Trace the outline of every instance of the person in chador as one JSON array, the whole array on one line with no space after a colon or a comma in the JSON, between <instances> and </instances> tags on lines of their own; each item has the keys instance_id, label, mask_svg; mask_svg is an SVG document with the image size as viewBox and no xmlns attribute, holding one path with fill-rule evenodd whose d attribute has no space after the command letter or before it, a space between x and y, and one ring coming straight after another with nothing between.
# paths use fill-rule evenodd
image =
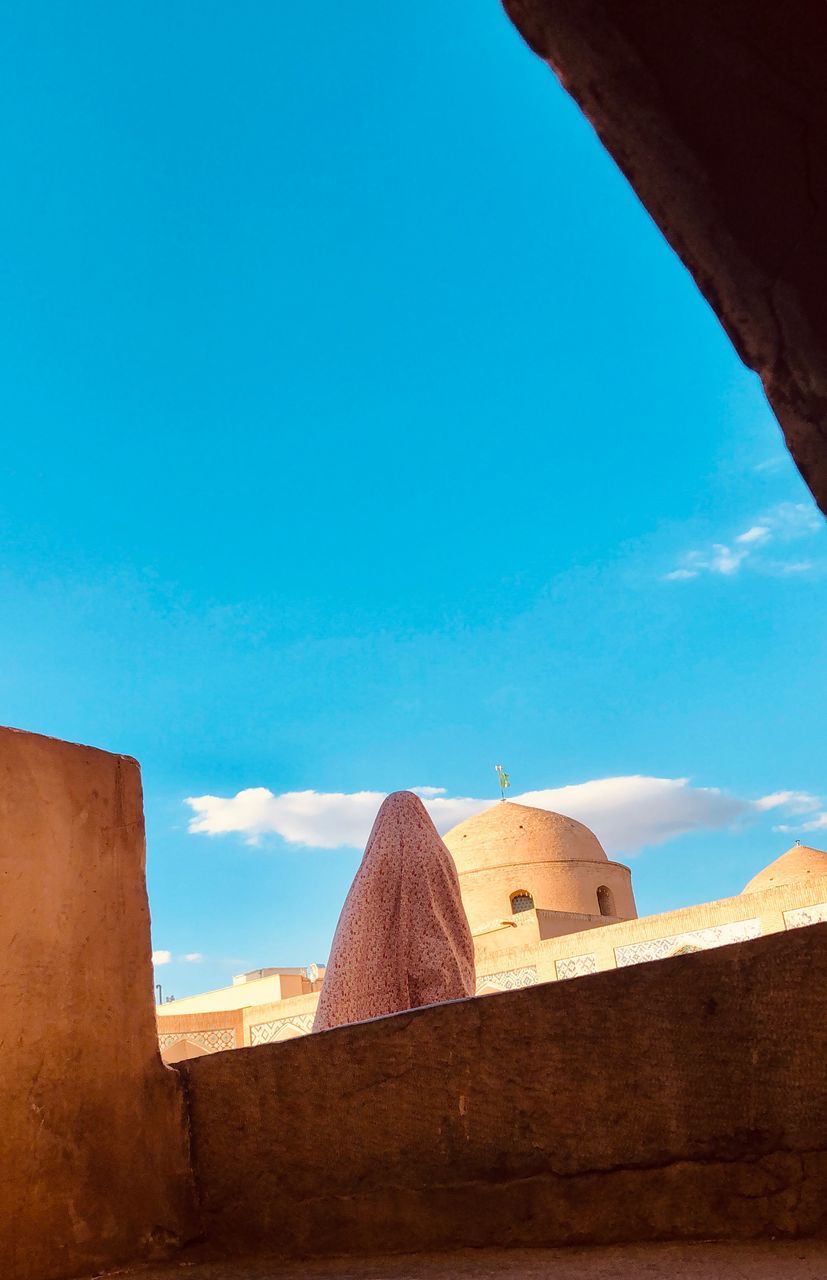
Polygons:
<instances>
[{"instance_id":1,"label":"person in chador","mask_svg":"<svg viewBox=\"0 0 827 1280\"><path fill-rule=\"evenodd\" d=\"M475 995L474 945L462 902L455 864L420 799L409 790L389 794L380 808L366 846L364 856L347 897L336 930L314 1022L314 1032L423 1006Z\"/></svg>"}]
</instances>

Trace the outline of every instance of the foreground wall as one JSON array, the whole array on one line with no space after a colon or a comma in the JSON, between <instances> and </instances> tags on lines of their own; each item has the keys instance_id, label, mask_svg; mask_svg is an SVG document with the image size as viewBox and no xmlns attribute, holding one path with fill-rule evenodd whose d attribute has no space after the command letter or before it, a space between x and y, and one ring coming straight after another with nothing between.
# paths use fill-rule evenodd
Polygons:
<instances>
[{"instance_id":1,"label":"foreground wall","mask_svg":"<svg viewBox=\"0 0 827 1280\"><path fill-rule=\"evenodd\" d=\"M442 1247L801 1234L823 1229L827 1215L827 1025L827 924L744 944L374 1021L288 1042L201 1058L182 1065L190 1098L195 1167L209 1239L226 1249L301 1253L413 1250Z\"/></svg>"},{"instance_id":2,"label":"foreground wall","mask_svg":"<svg viewBox=\"0 0 827 1280\"><path fill-rule=\"evenodd\" d=\"M794 459L822 508L827 513L827 239L823 232L827 214L827 81L827 7L822 0L799 0L792 5L746 0L696 0L688 5L658 0L502 0L507 11L532 48L547 61L572 94L717 313L743 360L760 374ZM556 163L550 136L547 163Z\"/></svg>"},{"instance_id":3,"label":"foreground wall","mask_svg":"<svg viewBox=\"0 0 827 1280\"><path fill-rule=\"evenodd\" d=\"M190 1237L196 1230L180 1076L160 1064L154 1021L148 908L144 880L144 837L140 773L134 760L34 735L0 728L0 1172L0 1274L12 1280L42 1280L73 1275L148 1254Z\"/></svg>"}]
</instances>

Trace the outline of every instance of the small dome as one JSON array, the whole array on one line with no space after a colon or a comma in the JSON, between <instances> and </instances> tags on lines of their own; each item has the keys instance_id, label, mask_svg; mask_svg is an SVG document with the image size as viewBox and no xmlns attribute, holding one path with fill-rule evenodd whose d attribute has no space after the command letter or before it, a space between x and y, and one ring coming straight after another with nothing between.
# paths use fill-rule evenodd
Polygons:
<instances>
[{"instance_id":1,"label":"small dome","mask_svg":"<svg viewBox=\"0 0 827 1280\"><path fill-rule=\"evenodd\" d=\"M594 834L584 825L562 814L510 802L497 802L490 808L455 826L443 838L461 874L504 866L554 862L608 862L607 855Z\"/></svg>"},{"instance_id":2,"label":"small dome","mask_svg":"<svg viewBox=\"0 0 827 1280\"><path fill-rule=\"evenodd\" d=\"M745 886L744 893L752 893L774 888L807 878L827 877L827 852L803 845L795 845L761 871Z\"/></svg>"}]
</instances>

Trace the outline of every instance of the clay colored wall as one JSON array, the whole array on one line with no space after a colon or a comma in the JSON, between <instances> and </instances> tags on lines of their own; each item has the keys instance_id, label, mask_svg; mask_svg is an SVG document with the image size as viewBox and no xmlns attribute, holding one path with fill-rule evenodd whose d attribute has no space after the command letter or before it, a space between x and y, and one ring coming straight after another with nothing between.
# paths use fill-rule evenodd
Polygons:
<instances>
[{"instance_id":1,"label":"clay colored wall","mask_svg":"<svg viewBox=\"0 0 827 1280\"><path fill-rule=\"evenodd\" d=\"M620 864L606 861L598 862L556 861L536 862L517 867L503 866L462 873L460 879L463 902L473 931L497 918L507 919L512 915L511 895L524 889L533 896L535 907L554 911L587 914L599 914L597 890L600 885L608 886L613 894L618 918L633 919L637 915L629 868Z\"/></svg>"},{"instance_id":2,"label":"clay colored wall","mask_svg":"<svg viewBox=\"0 0 827 1280\"><path fill-rule=\"evenodd\" d=\"M191 1102L193 1154L209 1239L228 1250L302 1254L398 1251L450 1247L813 1233L827 1222L827 1032L823 998L827 980L827 926L818 925L754 942L483 999L458 1002L277 1044L201 1058L182 1065Z\"/></svg>"},{"instance_id":3,"label":"clay colored wall","mask_svg":"<svg viewBox=\"0 0 827 1280\"><path fill-rule=\"evenodd\" d=\"M48 1280L82 1273L155 1252L196 1232L180 1076L160 1064L155 1028L148 908L144 880L144 836L140 774L135 760L10 729L0 729L0 1250L0 1271L6 1280Z\"/></svg>"}]
</instances>

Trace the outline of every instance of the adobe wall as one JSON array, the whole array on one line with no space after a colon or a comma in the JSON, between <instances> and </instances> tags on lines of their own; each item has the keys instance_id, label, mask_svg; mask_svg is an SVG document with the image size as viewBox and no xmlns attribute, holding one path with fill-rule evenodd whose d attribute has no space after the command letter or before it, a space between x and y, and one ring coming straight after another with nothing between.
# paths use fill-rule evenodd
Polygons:
<instances>
[{"instance_id":1,"label":"adobe wall","mask_svg":"<svg viewBox=\"0 0 827 1280\"><path fill-rule=\"evenodd\" d=\"M680 1238L747 1237L816 1233L827 1222L827 1026L823 1015L827 968L827 924L748 943L482 999L457 1002L264 1047L220 1054L181 1064L190 1097L195 1168L209 1240L227 1250L322 1254Z\"/></svg>"},{"instance_id":2,"label":"adobe wall","mask_svg":"<svg viewBox=\"0 0 827 1280\"><path fill-rule=\"evenodd\" d=\"M0 1272L10 1280L55 1280L157 1252L196 1233L181 1078L161 1064L155 1030L148 907L144 879L144 835L140 773L135 760L27 733L0 728L0 1207Z\"/></svg>"}]
</instances>

